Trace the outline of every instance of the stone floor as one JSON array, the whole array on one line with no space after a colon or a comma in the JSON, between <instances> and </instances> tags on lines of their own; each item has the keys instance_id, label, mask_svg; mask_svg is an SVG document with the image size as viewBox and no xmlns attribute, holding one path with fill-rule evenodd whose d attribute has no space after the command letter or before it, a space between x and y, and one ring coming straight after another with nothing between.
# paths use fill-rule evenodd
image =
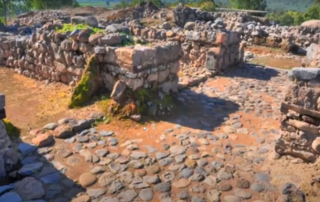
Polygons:
<instances>
[{"instance_id":1,"label":"stone floor","mask_svg":"<svg viewBox=\"0 0 320 202\"><path fill-rule=\"evenodd\" d=\"M307 194L307 201L314 202L319 201L320 189L312 187L309 183L310 178L320 174L316 164L310 166L290 157L279 158L273 152L273 141L279 133L279 105L284 95L286 87L289 83L284 72L247 65L239 69L231 70L228 74L207 80L196 87L184 90L180 93L178 105L169 118L160 116L158 121L134 127L116 126L112 124L102 125L92 128L84 121L77 121L66 119L45 126L49 131L53 130L55 140L43 136L35 137L34 131L24 141L46 147L38 147L23 142L18 146L23 157L23 167L19 170L19 174L26 177L12 185L0 186L0 202L41 201L56 202L112 202L151 201L234 202L246 201L251 202L294 201L288 191L295 189L295 201L305 201L303 191ZM71 137L66 138L64 126L71 122L78 132Z\"/></svg>"}]
</instances>

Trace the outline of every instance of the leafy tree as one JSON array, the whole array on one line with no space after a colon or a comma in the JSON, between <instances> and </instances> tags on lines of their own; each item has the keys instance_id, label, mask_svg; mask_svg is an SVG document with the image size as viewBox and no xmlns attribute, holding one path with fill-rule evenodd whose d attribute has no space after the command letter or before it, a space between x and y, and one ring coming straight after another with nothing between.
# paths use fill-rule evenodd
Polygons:
<instances>
[{"instance_id":1,"label":"leafy tree","mask_svg":"<svg viewBox=\"0 0 320 202\"><path fill-rule=\"evenodd\" d=\"M275 22L281 25L286 25L288 26L293 25L300 25L301 23L305 21L305 13L298 11L290 11L278 10L268 14L267 19L268 17L269 21Z\"/></svg>"},{"instance_id":2,"label":"leafy tree","mask_svg":"<svg viewBox=\"0 0 320 202\"><path fill-rule=\"evenodd\" d=\"M315 4L308 8L304 14L305 21L315 19L319 19L320 17L320 5L317 5L315 2Z\"/></svg>"},{"instance_id":3,"label":"leafy tree","mask_svg":"<svg viewBox=\"0 0 320 202\"><path fill-rule=\"evenodd\" d=\"M212 12L210 11L215 11L216 7L217 6L213 3L215 2L209 1L204 1L206 2L202 2L200 5L200 9L204 11L208 11Z\"/></svg>"},{"instance_id":4,"label":"leafy tree","mask_svg":"<svg viewBox=\"0 0 320 202\"><path fill-rule=\"evenodd\" d=\"M9 13L10 12L14 12L17 7L18 3L22 2L18 0L0 0L0 15L3 20L2 20L4 24L7 24L7 17Z\"/></svg>"},{"instance_id":5,"label":"leafy tree","mask_svg":"<svg viewBox=\"0 0 320 202\"><path fill-rule=\"evenodd\" d=\"M129 7L130 5L127 1L123 0L121 0L120 3L115 6L116 9L121 9Z\"/></svg>"},{"instance_id":6,"label":"leafy tree","mask_svg":"<svg viewBox=\"0 0 320 202\"><path fill-rule=\"evenodd\" d=\"M45 9L56 9L64 7L78 7L81 5L76 1L78 0L25 0L29 3L30 7L38 10Z\"/></svg>"},{"instance_id":7,"label":"leafy tree","mask_svg":"<svg viewBox=\"0 0 320 202\"><path fill-rule=\"evenodd\" d=\"M151 1L155 6L159 7L163 7L164 4L160 1L162 0L146 0L148 1L140 0L132 0L131 3L128 2L124 0L121 0L120 3L115 6L116 9L121 9L134 6L142 2L146 2Z\"/></svg>"},{"instance_id":8,"label":"leafy tree","mask_svg":"<svg viewBox=\"0 0 320 202\"><path fill-rule=\"evenodd\" d=\"M230 5L231 3L232 8L239 9L257 10L264 10L268 7L267 6L266 0L229 0Z\"/></svg>"}]
</instances>

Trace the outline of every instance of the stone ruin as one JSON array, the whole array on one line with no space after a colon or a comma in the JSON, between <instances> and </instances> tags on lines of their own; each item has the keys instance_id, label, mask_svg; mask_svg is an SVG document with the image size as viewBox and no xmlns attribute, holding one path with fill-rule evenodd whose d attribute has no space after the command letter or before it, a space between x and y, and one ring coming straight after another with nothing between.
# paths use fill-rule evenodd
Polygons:
<instances>
[{"instance_id":1,"label":"stone ruin","mask_svg":"<svg viewBox=\"0 0 320 202\"><path fill-rule=\"evenodd\" d=\"M190 22L194 22L196 24L191 29L196 31L209 30L217 27L239 33L242 37L242 41L247 43L249 45L261 45L269 47L280 48L284 49L285 51L299 54L303 54L306 52L302 49L307 47L312 43L317 42L319 39L318 28L310 27L309 23L304 23L300 26L285 26L271 25L269 21L263 18L251 16L244 12L207 12L179 5L173 9L174 19L176 24L187 29Z\"/></svg>"},{"instance_id":2,"label":"stone ruin","mask_svg":"<svg viewBox=\"0 0 320 202\"><path fill-rule=\"evenodd\" d=\"M178 88L189 86L192 82L179 82L178 73L180 69L185 73L191 75L200 75L200 79L218 74L227 68L235 66L243 61L243 47L239 33L233 32L228 32L222 29L195 31L178 28L174 31L167 26L156 28L143 27L137 20L131 21L128 25L118 24L107 25L104 32L94 34L92 29L76 30L66 33L56 31L57 28L62 28L63 22L56 21L44 23L42 28L30 35L17 35L6 33L0 35L0 63L14 69L19 73L31 78L53 82L61 82L71 86L76 86L84 76L89 58L94 55L97 72L94 78L94 87L86 95L91 97L101 84L111 92L111 96L115 101L119 102L125 90L136 91L144 89L157 89L167 95L178 92ZM76 20L70 19L77 24L78 15Z\"/></svg>"},{"instance_id":3,"label":"stone ruin","mask_svg":"<svg viewBox=\"0 0 320 202\"><path fill-rule=\"evenodd\" d=\"M5 97L4 95L0 93L0 143L0 184L4 183L1 180L8 176L11 172L15 170L15 166L18 164L19 158L18 154L17 153L13 147L11 140L9 137L8 133L7 133L5 124L2 120L6 118L5 107Z\"/></svg>"},{"instance_id":4,"label":"stone ruin","mask_svg":"<svg viewBox=\"0 0 320 202\"><path fill-rule=\"evenodd\" d=\"M300 158L308 162L314 162L320 153L320 132L319 128L320 122L320 72L319 68L295 68L289 72L289 78L293 81L291 86L288 86L285 99L281 105L281 133L275 144L275 151L281 155L290 155L294 157Z\"/></svg>"}]
</instances>

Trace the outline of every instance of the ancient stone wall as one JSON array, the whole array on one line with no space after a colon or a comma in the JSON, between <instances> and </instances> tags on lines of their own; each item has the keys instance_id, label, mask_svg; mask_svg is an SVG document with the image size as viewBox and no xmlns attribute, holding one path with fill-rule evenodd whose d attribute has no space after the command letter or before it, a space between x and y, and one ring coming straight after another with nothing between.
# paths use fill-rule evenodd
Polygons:
<instances>
[{"instance_id":1,"label":"ancient stone wall","mask_svg":"<svg viewBox=\"0 0 320 202\"><path fill-rule=\"evenodd\" d=\"M209 71L219 72L231 66L242 62L244 49L241 43L241 39L239 34L235 32L223 32L218 30L210 31L190 31L181 29L171 30L150 28L132 27L130 29L132 33L136 36L142 37L146 39L156 40L177 41L180 43L183 51L183 57L180 61L181 69L185 70L191 67L197 67L203 70L205 66Z\"/></svg>"},{"instance_id":2,"label":"ancient stone wall","mask_svg":"<svg viewBox=\"0 0 320 202\"><path fill-rule=\"evenodd\" d=\"M101 75L106 87L111 90L114 88L115 83L119 80L125 83L128 87L134 91L140 88L150 88L156 83L162 90L164 92L168 94L172 91L177 92L178 79L177 74L179 70L179 60L181 56L181 46L177 43L172 42L165 45L157 45L150 47L146 46L124 47L117 48L109 47L101 52L97 52L98 61L102 61L103 63Z\"/></svg>"},{"instance_id":3,"label":"ancient stone wall","mask_svg":"<svg viewBox=\"0 0 320 202\"><path fill-rule=\"evenodd\" d=\"M197 66L205 66L205 68L214 74L216 74L230 67L238 64L242 62L244 49L243 48L240 37L237 33L233 32L193 32L191 31L186 34L186 40L182 45L184 52L185 60L184 67L188 67L190 62Z\"/></svg>"},{"instance_id":4,"label":"ancient stone wall","mask_svg":"<svg viewBox=\"0 0 320 202\"><path fill-rule=\"evenodd\" d=\"M208 12L179 5L173 9L174 20L177 25L186 29L198 31L209 30L216 28L219 24L227 30L240 33L242 36L244 41L248 42L249 44L260 45L277 48L282 48L288 51L292 51L292 47L294 44L303 48L307 47L312 43L318 42L320 35L318 31L320 29L316 26L312 26L312 23L306 22L299 26L277 26L271 25L267 19L255 17L242 12ZM194 24L191 27L190 24Z\"/></svg>"},{"instance_id":5,"label":"ancient stone wall","mask_svg":"<svg viewBox=\"0 0 320 202\"><path fill-rule=\"evenodd\" d=\"M174 81L177 85L177 77L171 74L176 74L179 70L179 65L178 61L181 56L181 46L177 43L172 42L165 44L156 44L152 46L118 47L114 47L127 41L126 35L117 33L108 35L100 34L96 34L90 35L90 31L85 30L78 32L76 31L68 35L64 33L50 32L46 31L42 33L34 34L31 37L15 36L10 35L1 37L0 54L1 61L7 66L15 69L23 75L41 80L45 79L57 82L62 82L66 84L75 85L82 76L87 59L94 53L98 61L102 78L108 89L112 89L115 82L119 79L124 80L129 88L136 89L144 85L147 86L152 82L158 82L162 85L166 86L166 92L171 89L168 83L163 84L163 82Z\"/></svg>"},{"instance_id":6,"label":"ancient stone wall","mask_svg":"<svg viewBox=\"0 0 320 202\"><path fill-rule=\"evenodd\" d=\"M294 82L288 88L286 96L281 106L281 111L282 115L281 120L281 134L278 140L276 141L275 150L279 155L291 155L302 159L309 162L314 162L320 153L320 134L319 130L320 120L320 70L315 68L294 68L289 74L289 78Z\"/></svg>"}]
</instances>

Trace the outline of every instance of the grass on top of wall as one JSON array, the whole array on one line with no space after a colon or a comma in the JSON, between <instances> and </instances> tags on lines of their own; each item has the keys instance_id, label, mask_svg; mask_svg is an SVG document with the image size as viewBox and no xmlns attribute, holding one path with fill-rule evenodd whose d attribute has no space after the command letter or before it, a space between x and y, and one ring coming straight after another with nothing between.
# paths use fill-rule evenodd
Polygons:
<instances>
[{"instance_id":1,"label":"grass on top of wall","mask_svg":"<svg viewBox=\"0 0 320 202\"><path fill-rule=\"evenodd\" d=\"M75 30L81 30L88 29L92 30L93 34L100 33L106 32L104 31L106 30L99 28L91 27L85 24L69 24L65 23L67 24L63 24L63 27L59 29L60 28L56 29L57 32L62 33L71 32Z\"/></svg>"}]
</instances>

